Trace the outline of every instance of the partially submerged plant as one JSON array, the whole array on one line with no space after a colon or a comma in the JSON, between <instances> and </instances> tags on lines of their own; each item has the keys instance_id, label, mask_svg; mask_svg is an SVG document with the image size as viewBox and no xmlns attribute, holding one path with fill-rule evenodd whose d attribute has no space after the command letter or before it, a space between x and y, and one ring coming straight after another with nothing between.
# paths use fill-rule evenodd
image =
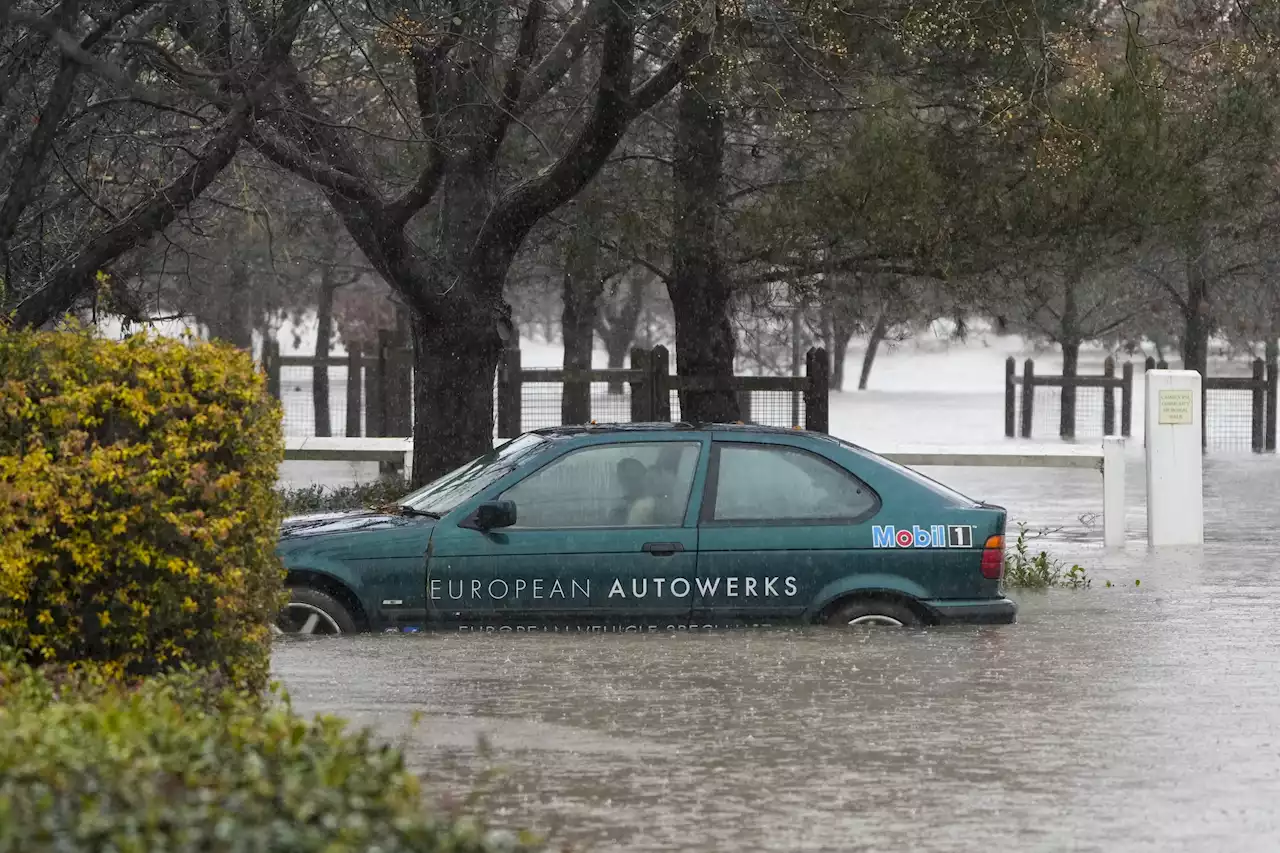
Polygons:
<instances>
[{"instance_id":1,"label":"partially submerged plant","mask_svg":"<svg viewBox=\"0 0 1280 853\"><path fill-rule=\"evenodd\" d=\"M1033 553L1028 543L1028 539L1043 536L1043 531L1037 532L1032 538L1025 523L1019 523L1017 536L1010 551L1005 556L1004 585L1009 588L1042 589L1053 587L1064 587L1074 589L1088 588L1092 583L1085 569L1074 563L1068 568L1064 562L1051 556L1044 550Z\"/></svg>"}]
</instances>

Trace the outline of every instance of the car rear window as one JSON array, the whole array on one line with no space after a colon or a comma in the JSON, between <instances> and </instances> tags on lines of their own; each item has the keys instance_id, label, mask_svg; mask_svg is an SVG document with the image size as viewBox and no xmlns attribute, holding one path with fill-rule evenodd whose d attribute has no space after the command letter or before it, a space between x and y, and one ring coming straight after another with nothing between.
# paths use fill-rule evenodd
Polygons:
<instances>
[{"instance_id":1,"label":"car rear window","mask_svg":"<svg viewBox=\"0 0 1280 853\"><path fill-rule=\"evenodd\" d=\"M902 464L892 461L869 450L840 439L828 436L831 440L890 469L904 477L932 491L936 494L958 505L970 507L979 507L982 503L938 481Z\"/></svg>"}]
</instances>

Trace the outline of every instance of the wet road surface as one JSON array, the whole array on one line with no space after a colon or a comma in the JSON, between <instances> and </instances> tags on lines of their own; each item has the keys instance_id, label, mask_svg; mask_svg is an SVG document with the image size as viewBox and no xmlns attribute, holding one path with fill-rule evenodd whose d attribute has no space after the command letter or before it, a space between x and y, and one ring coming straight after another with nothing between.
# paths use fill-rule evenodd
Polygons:
<instances>
[{"instance_id":1,"label":"wet road surface","mask_svg":"<svg viewBox=\"0 0 1280 853\"><path fill-rule=\"evenodd\" d=\"M282 642L274 666L301 712L336 712L399 742L438 793L466 794L488 769L497 774L484 784L499 823L532 826L582 850L761 850L1280 851L1280 577L1275 538L1280 529L1280 467L1275 459L1211 458L1206 465L1207 544L1203 549L1145 550L1141 467L1129 469L1131 546L1122 553L1104 553L1090 515L1101 511L1098 474L1076 471L949 470L928 472L970 494L1007 505L1013 518L1059 527L1050 550L1089 569L1091 589L1015 595L1022 607L1016 626L849 633L807 630L681 635L376 636Z\"/></svg>"}]
</instances>

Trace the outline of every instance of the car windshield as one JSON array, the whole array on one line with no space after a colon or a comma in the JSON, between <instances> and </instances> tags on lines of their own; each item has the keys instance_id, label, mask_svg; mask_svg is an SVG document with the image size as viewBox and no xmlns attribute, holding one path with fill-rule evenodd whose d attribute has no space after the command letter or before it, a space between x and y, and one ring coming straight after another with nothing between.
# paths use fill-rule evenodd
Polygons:
<instances>
[{"instance_id":1,"label":"car windshield","mask_svg":"<svg viewBox=\"0 0 1280 853\"><path fill-rule=\"evenodd\" d=\"M519 463L545 446L548 440L536 434L525 434L510 441L452 471L401 499L398 504L417 512L434 515L443 515L476 495L514 469Z\"/></svg>"}]
</instances>

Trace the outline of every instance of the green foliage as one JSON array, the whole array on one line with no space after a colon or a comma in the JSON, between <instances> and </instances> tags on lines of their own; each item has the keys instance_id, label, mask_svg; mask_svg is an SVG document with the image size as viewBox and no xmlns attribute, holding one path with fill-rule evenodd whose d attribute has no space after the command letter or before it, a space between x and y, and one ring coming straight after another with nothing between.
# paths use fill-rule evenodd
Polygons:
<instances>
[{"instance_id":1,"label":"green foliage","mask_svg":"<svg viewBox=\"0 0 1280 853\"><path fill-rule=\"evenodd\" d=\"M236 683L255 690L265 685L269 662L270 624L282 603L282 569L274 552L281 513L274 484L283 454L279 405L265 393L263 380L246 354L225 346L140 336L113 343L73 327L59 332L0 332L0 530L0 644L13 646L34 662L94 664L110 675L144 675L185 665L220 668Z\"/></svg>"},{"instance_id":2,"label":"green foliage","mask_svg":"<svg viewBox=\"0 0 1280 853\"><path fill-rule=\"evenodd\" d=\"M1267 166L1272 136L1271 104L1276 95L1260 70L1266 55L1247 41L1231 39L1201 43L1184 33L1160 31L1158 24L1142 29L1139 16L1129 15L1117 30L1065 36L1055 44L1055 59L1064 72L1044 91L1043 107L1034 115L1025 108L1006 113L1012 123L1021 122L1033 131L1025 160L1031 179L1020 187L1014 219L1023 235L1099 239L1118 236L1145 238L1160 230L1180 236L1257 198Z\"/></svg>"},{"instance_id":3,"label":"green foliage","mask_svg":"<svg viewBox=\"0 0 1280 853\"><path fill-rule=\"evenodd\" d=\"M286 515L295 515L356 509L372 508L392 503L408 494L412 490L406 479L392 478L352 486L333 488L314 486L298 489L281 490L281 501Z\"/></svg>"},{"instance_id":4,"label":"green foliage","mask_svg":"<svg viewBox=\"0 0 1280 853\"><path fill-rule=\"evenodd\" d=\"M368 731L350 732L339 718L304 719L292 711L287 701L264 704L216 688L195 675L154 677L132 690L110 685L68 687L51 682L42 672L0 665L0 853L119 851L169 853L237 851L260 853L445 853L535 850L534 838L488 831L482 822L465 816L425 814L419 780L407 771L400 751L377 744Z\"/></svg>"},{"instance_id":5,"label":"green foliage","mask_svg":"<svg viewBox=\"0 0 1280 853\"><path fill-rule=\"evenodd\" d=\"M1083 567L1074 564L1068 569L1063 562L1052 557L1044 550L1033 553L1028 543L1029 536L1027 525L1019 524L1018 535L1011 551L1006 554L1003 584L1008 588L1043 589L1054 587L1065 587L1073 589L1089 588L1091 581Z\"/></svg>"}]
</instances>

